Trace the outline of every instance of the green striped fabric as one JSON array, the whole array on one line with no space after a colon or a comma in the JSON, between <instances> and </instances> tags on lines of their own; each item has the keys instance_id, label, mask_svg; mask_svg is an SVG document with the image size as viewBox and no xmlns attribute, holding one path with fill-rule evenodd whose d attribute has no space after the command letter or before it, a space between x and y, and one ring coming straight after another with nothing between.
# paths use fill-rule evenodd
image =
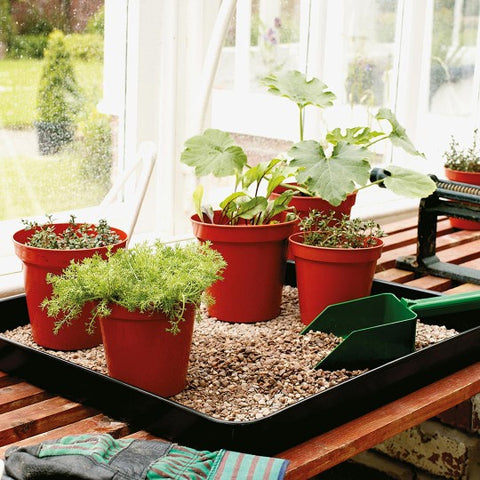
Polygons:
<instances>
[{"instance_id":1,"label":"green striped fabric","mask_svg":"<svg viewBox=\"0 0 480 480\"><path fill-rule=\"evenodd\" d=\"M212 475L206 478L217 480L230 480L234 479L251 480L278 480L283 478L289 461L278 458L265 457L230 451L221 450L222 457L217 469L212 471Z\"/></svg>"},{"instance_id":2,"label":"green striped fabric","mask_svg":"<svg viewBox=\"0 0 480 480\"><path fill-rule=\"evenodd\" d=\"M197 480L213 478L209 476L218 454L218 452L198 451L184 446L173 445L167 456L160 459L151 465L147 475L148 480L170 479L181 480Z\"/></svg>"},{"instance_id":3,"label":"green striped fabric","mask_svg":"<svg viewBox=\"0 0 480 480\"><path fill-rule=\"evenodd\" d=\"M78 455L89 456L93 458L99 463L108 464L111 459L126 447L132 443L133 439L125 439L115 440L109 435L94 435L87 434L83 435L78 435L66 436L53 443L48 443L42 444L38 454L39 458L63 455Z\"/></svg>"},{"instance_id":4,"label":"green striped fabric","mask_svg":"<svg viewBox=\"0 0 480 480\"><path fill-rule=\"evenodd\" d=\"M284 476L288 462L282 459L265 457L224 450L214 452L204 451L199 451L182 446L174 445L167 456L154 463L150 468L147 476L148 480L162 480L166 479L185 480L281 480Z\"/></svg>"}]
</instances>

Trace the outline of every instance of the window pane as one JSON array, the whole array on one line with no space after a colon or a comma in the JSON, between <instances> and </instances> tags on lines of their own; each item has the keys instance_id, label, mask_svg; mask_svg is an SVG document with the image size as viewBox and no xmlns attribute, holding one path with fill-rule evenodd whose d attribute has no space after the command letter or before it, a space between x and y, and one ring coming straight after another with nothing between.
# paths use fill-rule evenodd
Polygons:
<instances>
[{"instance_id":1,"label":"window pane","mask_svg":"<svg viewBox=\"0 0 480 480\"><path fill-rule=\"evenodd\" d=\"M275 73L297 67L299 52L300 1L282 0L278 2L268 2L256 0L252 2L251 22L250 57L252 75L250 85L251 91L263 91L258 81L270 73Z\"/></svg>"},{"instance_id":2,"label":"window pane","mask_svg":"<svg viewBox=\"0 0 480 480\"><path fill-rule=\"evenodd\" d=\"M432 28L432 38L429 104L431 113L446 115L470 115L473 111L474 73L475 63L479 12L480 4L479 0L435 0L434 5L434 16Z\"/></svg>"},{"instance_id":3,"label":"window pane","mask_svg":"<svg viewBox=\"0 0 480 480\"><path fill-rule=\"evenodd\" d=\"M263 91L258 81L270 73L277 73L283 70L298 68L299 57L300 11L301 2L297 0L252 0L249 8L249 2L239 2L226 37L215 82L215 89L230 89L235 87L239 90L255 92ZM233 80L237 77L237 83Z\"/></svg>"},{"instance_id":4,"label":"window pane","mask_svg":"<svg viewBox=\"0 0 480 480\"><path fill-rule=\"evenodd\" d=\"M375 0L354 1L350 0L345 3L346 20L345 25L345 36L347 40L344 69L345 81L345 100L350 106L361 105L368 107L381 106L388 102L388 95L391 89L391 78L394 56L397 0L387 1Z\"/></svg>"},{"instance_id":5,"label":"window pane","mask_svg":"<svg viewBox=\"0 0 480 480\"><path fill-rule=\"evenodd\" d=\"M0 220L64 211L98 204L110 187L114 160L115 125L112 118L98 112L97 105L102 96L103 50L103 0L66 2L60 0L45 2L2 2L1 21L6 34L1 37L3 48L0 63L0 167L2 174L2 201L0 205Z\"/></svg>"}]
</instances>

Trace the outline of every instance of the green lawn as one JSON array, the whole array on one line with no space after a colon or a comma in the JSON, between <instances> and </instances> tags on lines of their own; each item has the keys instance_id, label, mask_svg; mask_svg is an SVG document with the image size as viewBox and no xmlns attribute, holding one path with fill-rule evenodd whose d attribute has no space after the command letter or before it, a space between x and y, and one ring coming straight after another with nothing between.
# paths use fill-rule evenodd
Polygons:
<instances>
[{"instance_id":1,"label":"green lawn","mask_svg":"<svg viewBox=\"0 0 480 480\"><path fill-rule=\"evenodd\" d=\"M0 145L0 189L2 196L0 203L0 220L49 213L99 204L105 194L105 187L87 182L82 178L78 159L73 156L68 148L55 156L43 156L12 151L8 148L10 136L15 134L18 129L31 128L35 119L35 112L37 88L41 73L43 60L28 59L14 60L0 60L0 127L5 145ZM102 95L102 64L98 62L75 62L74 66L77 81L83 93L85 102L92 108ZM36 143L25 151L36 152Z\"/></svg>"},{"instance_id":2,"label":"green lawn","mask_svg":"<svg viewBox=\"0 0 480 480\"><path fill-rule=\"evenodd\" d=\"M7 128L20 128L32 125L35 119L36 96L42 68L43 60L31 59L25 59L15 60L5 59L0 61L0 127ZM102 86L102 64L98 62L87 62L75 61L74 66L77 81L87 101L93 103L101 98Z\"/></svg>"},{"instance_id":3,"label":"green lawn","mask_svg":"<svg viewBox=\"0 0 480 480\"><path fill-rule=\"evenodd\" d=\"M106 192L100 185L84 181L79 171L79 162L67 154L60 154L53 156L0 158L0 190L2 194L2 200L0 204L0 220L37 215L96 205L102 200Z\"/></svg>"}]
</instances>

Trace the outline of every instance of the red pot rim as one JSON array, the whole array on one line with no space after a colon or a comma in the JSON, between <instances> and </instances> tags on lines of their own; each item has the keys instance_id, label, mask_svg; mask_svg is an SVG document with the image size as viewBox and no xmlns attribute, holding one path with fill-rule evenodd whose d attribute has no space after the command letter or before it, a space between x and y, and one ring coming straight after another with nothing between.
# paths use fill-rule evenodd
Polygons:
<instances>
[{"instance_id":1,"label":"red pot rim","mask_svg":"<svg viewBox=\"0 0 480 480\"><path fill-rule=\"evenodd\" d=\"M444 167L445 173L448 179L462 183L466 183L476 185L480 185L480 172L466 172L464 171L451 169L447 167Z\"/></svg>"},{"instance_id":2,"label":"red pot rim","mask_svg":"<svg viewBox=\"0 0 480 480\"><path fill-rule=\"evenodd\" d=\"M112 313L107 317L113 320L144 321L153 321L164 320L167 322L169 321L169 317L165 313L161 311L145 312L141 312L138 310L130 311L124 307L120 305L116 304L110 304L109 307ZM193 303L190 303L185 305L184 317L191 315L195 307Z\"/></svg>"},{"instance_id":3,"label":"red pot rim","mask_svg":"<svg viewBox=\"0 0 480 480\"><path fill-rule=\"evenodd\" d=\"M286 240L293 230L294 226L298 223L297 219L286 221L280 221L279 223L258 225L229 225L201 222L197 214L193 214L191 218L194 234L199 240L225 241L234 243L241 242L265 242ZM215 211L215 215L219 215L220 211Z\"/></svg>"}]
</instances>

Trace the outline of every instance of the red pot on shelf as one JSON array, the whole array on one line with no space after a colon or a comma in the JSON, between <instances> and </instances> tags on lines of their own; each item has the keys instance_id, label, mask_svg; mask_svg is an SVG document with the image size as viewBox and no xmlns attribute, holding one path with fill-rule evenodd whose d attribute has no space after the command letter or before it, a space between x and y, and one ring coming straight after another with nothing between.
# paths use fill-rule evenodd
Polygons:
<instances>
[{"instance_id":1,"label":"red pot on shelf","mask_svg":"<svg viewBox=\"0 0 480 480\"><path fill-rule=\"evenodd\" d=\"M346 199L337 206L333 206L325 200L319 197L314 197L302 195L294 195L288 205L294 207L299 218L303 218L307 216L310 211L315 210L327 214L333 211L335 219L341 219L343 215L350 216L351 210L356 200L356 192L348 195ZM275 199L280 194L288 189L286 186L277 186L269 198ZM289 244L287 253L287 257L289 260L293 260L293 254L291 250L291 245ZM294 226L294 233L299 232L299 226Z\"/></svg>"},{"instance_id":2,"label":"red pot on shelf","mask_svg":"<svg viewBox=\"0 0 480 480\"><path fill-rule=\"evenodd\" d=\"M183 321L179 323L180 332L175 335L165 330L170 326L168 317L161 312L149 313L131 312L118 305L113 305L111 315L100 319L100 323L109 375L114 378L156 394L163 397L170 397L182 391L185 387L192 340L195 315L195 309L193 304L189 304L186 308Z\"/></svg>"},{"instance_id":3,"label":"red pot on shelf","mask_svg":"<svg viewBox=\"0 0 480 480\"><path fill-rule=\"evenodd\" d=\"M329 305L368 296L370 293L377 262L381 255L383 243L379 238L375 246L364 248L330 248L305 245L303 241L303 233L295 233L289 239L294 257L301 318L302 323L308 325Z\"/></svg>"},{"instance_id":4,"label":"red pot on shelf","mask_svg":"<svg viewBox=\"0 0 480 480\"><path fill-rule=\"evenodd\" d=\"M209 315L223 321L249 323L269 320L279 315L280 311L285 270L287 240L295 225L295 220L264 225L228 225L201 222L197 214L191 217L194 235L201 241L210 241L213 248L219 252L228 264L223 274L224 279L214 283L207 291L215 299L215 303L209 307ZM218 210L215 214L215 221L219 221L220 213Z\"/></svg>"},{"instance_id":5,"label":"red pot on shelf","mask_svg":"<svg viewBox=\"0 0 480 480\"><path fill-rule=\"evenodd\" d=\"M105 257L109 247L64 250L33 247L26 244L34 229L17 231L13 236L15 254L23 261L24 280L26 299L33 339L35 343L45 348L56 350L75 350L91 348L102 343L100 329L96 329L94 334L88 334L85 329L85 323L89 315L83 315L71 324L60 329L57 334L53 334L55 319L49 316L40 306L44 299L51 296L52 288L46 281L47 274L51 273L59 276L72 260L79 261L85 258L90 257L97 253ZM119 229L111 228L120 236L120 242L111 246L113 251L126 246L127 234ZM62 233L70 224L66 223L59 223L54 225L55 233Z\"/></svg>"},{"instance_id":6,"label":"red pot on shelf","mask_svg":"<svg viewBox=\"0 0 480 480\"><path fill-rule=\"evenodd\" d=\"M468 184L476 185L480 185L480 172L467 172L445 168L445 174L448 179L452 181ZM459 218L449 217L451 226L458 229L473 230L480 230L480 222Z\"/></svg>"}]
</instances>

